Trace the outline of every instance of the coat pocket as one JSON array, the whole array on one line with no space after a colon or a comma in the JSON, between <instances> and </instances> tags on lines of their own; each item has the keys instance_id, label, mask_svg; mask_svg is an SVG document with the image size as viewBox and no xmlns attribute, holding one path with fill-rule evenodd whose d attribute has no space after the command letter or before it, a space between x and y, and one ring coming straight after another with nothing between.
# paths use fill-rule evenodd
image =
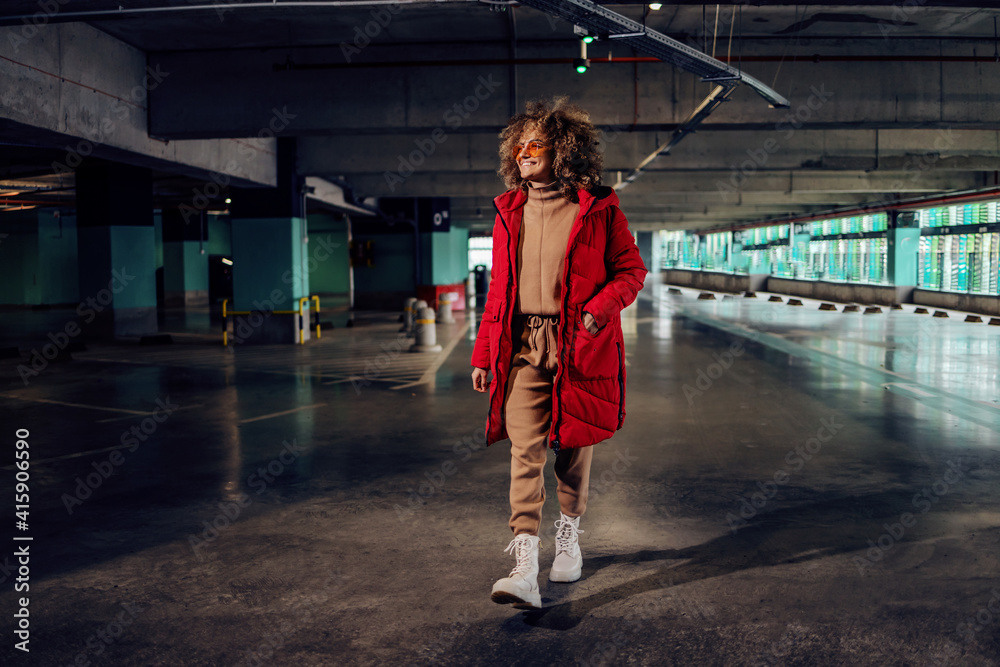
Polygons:
<instances>
[{"instance_id":1,"label":"coat pocket","mask_svg":"<svg viewBox=\"0 0 1000 667\"><path fill-rule=\"evenodd\" d=\"M572 353L570 357L570 377L577 380L618 379L619 373L619 355L612 326L608 325L599 330L596 334L590 334L583 326L582 322L577 322L572 334Z\"/></svg>"}]
</instances>

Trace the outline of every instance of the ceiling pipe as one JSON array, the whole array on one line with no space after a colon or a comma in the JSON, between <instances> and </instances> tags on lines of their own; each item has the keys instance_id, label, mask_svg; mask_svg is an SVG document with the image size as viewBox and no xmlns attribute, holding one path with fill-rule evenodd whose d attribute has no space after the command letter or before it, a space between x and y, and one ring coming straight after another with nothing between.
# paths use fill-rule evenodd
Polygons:
<instances>
[{"instance_id":1,"label":"ceiling pipe","mask_svg":"<svg viewBox=\"0 0 1000 667\"><path fill-rule=\"evenodd\" d=\"M424 4L427 0L367 0L357 1L335 0L271 0L266 2L225 2L133 8L126 8L120 5L114 9L98 10L65 11L59 10L48 15L47 22L63 22L81 20L101 20L133 17L154 14L206 11L210 10L222 15L230 11L248 9L320 8L365 7L369 6L393 4L399 5ZM0 16L0 25L15 25L27 22L32 23L37 20L38 12L30 14ZM448 0L452 2L477 3L481 0Z\"/></svg>"},{"instance_id":2,"label":"ceiling pipe","mask_svg":"<svg viewBox=\"0 0 1000 667\"><path fill-rule=\"evenodd\" d=\"M296 71L368 68L396 68L419 67L535 65L572 64L575 58L496 58L492 59L420 60L341 63L306 63L300 64L289 61L273 65L274 71ZM927 62L996 63L995 56L816 56L799 58L798 62ZM662 63L661 58L642 56L612 57L606 58L592 58L590 64ZM760 56L743 56L742 62L779 62L788 58L778 55L764 55ZM729 58L723 56L718 59L723 62L736 61L737 57Z\"/></svg>"}]
</instances>

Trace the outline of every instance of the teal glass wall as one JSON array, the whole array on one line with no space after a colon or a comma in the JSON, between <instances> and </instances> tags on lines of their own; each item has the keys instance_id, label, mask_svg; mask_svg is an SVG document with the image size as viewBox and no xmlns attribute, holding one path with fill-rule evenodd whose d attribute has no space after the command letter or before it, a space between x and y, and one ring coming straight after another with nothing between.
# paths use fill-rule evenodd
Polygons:
<instances>
[{"instance_id":1,"label":"teal glass wall","mask_svg":"<svg viewBox=\"0 0 1000 667\"><path fill-rule=\"evenodd\" d=\"M997 200L911 210L901 214L898 229L889 230L889 215L884 212L800 223L773 225L724 232L660 231L662 267L747 274L764 274L795 279L882 285L894 284L889 272L889 251L894 252L897 267L916 261L916 285L924 289L973 294L1000 295L1000 225ZM889 241L890 234L903 234L894 250ZM909 231L913 234L912 240L902 233ZM920 234L918 243L915 235L918 227Z\"/></svg>"},{"instance_id":2,"label":"teal glass wall","mask_svg":"<svg viewBox=\"0 0 1000 667\"><path fill-rule=\"evenodd\" d=\"M993 295L1000 294L998 283L998 254L1000 250L1000 224L997 219L998 202L990 201L924 209L916 212L921 234L918 252L918 286L923 289L951 292Z\"/></svg>"}]
</instances>

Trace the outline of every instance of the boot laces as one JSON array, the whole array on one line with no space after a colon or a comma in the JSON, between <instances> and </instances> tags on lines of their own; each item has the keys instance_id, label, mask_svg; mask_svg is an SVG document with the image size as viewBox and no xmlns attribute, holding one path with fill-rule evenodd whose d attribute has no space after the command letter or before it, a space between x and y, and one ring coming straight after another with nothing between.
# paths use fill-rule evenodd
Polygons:
<instances>
[{"instance_id":1,"label":"boot laces","mask_svg":"<svg viewBox=\"0 0 1000 667\"><path fill-rule=\"evenodd\" d=\"M557 527L556 539L557 554L562 552L573 553L573 547L578 543L578 533L586 532L578 528L578 516L574 521L563 516L553 524Z\"/></svg>"},{"instance_id":2,"label":"boot laces","mask_svg":"<svg viewBox=\"0 0 1000 667\"><path fill-rule=\"evenodd\" d=\"M504 551L504 553L509 553L515 556L516 560L516 564L509 576L513 576L516 574L527 575L532 568L532 551L531 540L526 538L529 537L520 535L515 537Z\"/></svg>"}]
</instances>

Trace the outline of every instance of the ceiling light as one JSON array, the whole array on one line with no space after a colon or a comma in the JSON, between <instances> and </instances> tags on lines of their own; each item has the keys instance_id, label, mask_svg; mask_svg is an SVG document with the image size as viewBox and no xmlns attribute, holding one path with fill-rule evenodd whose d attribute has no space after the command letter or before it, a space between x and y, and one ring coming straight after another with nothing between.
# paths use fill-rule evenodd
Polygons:
<instances>
[{"instance_id":1,"label":"ceiling light","mask_svg":"<svg viewBox=\"0 0 1000 667\"><path fill-rule=\"evenodd\" d=\"M657 11L661 9L662 5L661 3L649 3L649 8L654 11Z\"/></svg>"},{"instance_id":2,"label":"ceiling light","mask_svg":"<svg viewBox=\"0 0 1000 667\"><path fill-rule=\"evenodd\" d=\"M577 25L574 25L574 34L580 37L584 43L589 44L596 40L598 38L592 34L588 30Z\"/></svg>"}]
</instances>

